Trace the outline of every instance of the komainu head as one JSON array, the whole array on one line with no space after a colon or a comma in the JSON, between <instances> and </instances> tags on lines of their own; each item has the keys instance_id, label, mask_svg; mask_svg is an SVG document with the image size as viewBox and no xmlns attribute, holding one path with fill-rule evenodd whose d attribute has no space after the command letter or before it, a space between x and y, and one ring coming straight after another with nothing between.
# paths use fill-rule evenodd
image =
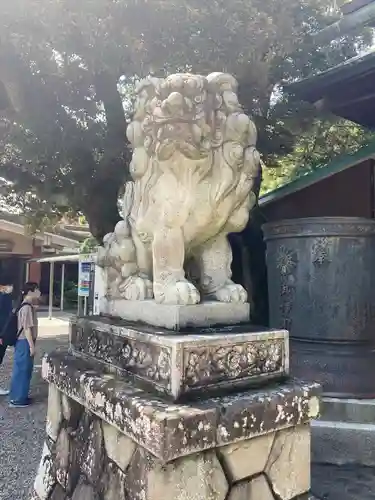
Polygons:
<instances>
[{"instance_id":1,"label":"komainu head","mask_svg":"<svg viewBox=\"0 0 375 500\"><path fill-rule=\"evenodd\" d=\"M171 160L176 153L188 159L195 160L213 159L215 149L221 147L226 141L235 142L237 147L229 152L229 160L231 155L243 157L244 149L250 146L256 147L256 130L250 119L244 114L237 97L237 82L233 76L222 73L213 73L207 77L189 74L176 74L163 79L149 77L141 81L136 88L137 96L133 121L128 128L127 134L135 152L130 170L135 179L144 174L147 167L147 158L154 158L159 162Z\"/></svg>"}]
</instances>

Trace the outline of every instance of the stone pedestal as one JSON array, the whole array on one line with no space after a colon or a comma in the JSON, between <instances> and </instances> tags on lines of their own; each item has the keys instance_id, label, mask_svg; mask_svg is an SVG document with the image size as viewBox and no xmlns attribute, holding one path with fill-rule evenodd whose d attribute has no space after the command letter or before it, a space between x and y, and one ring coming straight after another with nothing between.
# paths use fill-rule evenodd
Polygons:
<instances>
[{"instance_id":1,"label":"stone pedestal","mask_svg":"<svg viewBox=\"0 0 375 500\"><path fill-rule=\"evenodd\" d=\"M81 360L71 354L62 352L46 356L43 362L43 376L50 384L50 396L46 440L35 486L34 500L161 500L279 500L304 499L310 487L310 419L316 417L319 409L319 385L291 381L261 389L215 398L209 398L185 405L168 403L148 393L113 374L104 373L97 361Z\"/></svg>"},{"instance_id":2,"label":"stone pedestal","mask_svg":"<svg viewBox=\"0 0 375 500\"><path fill-rule=\"evenodd\" d=\"M220 325L234 325L248 322L250 318L250 303L245 303L209 301L193 305L172 305L158 304L153 300L135 301L131 301L123 299L114 299L112 300L102 299L100 306L101 313L110 317L118 317L129 321L140 322L154 326L166 328L177 331L183 328L192 327L204 327Z\"/></svg>"},{"instance_id":3,"label":"stone pedestal","mask_svg":"<svg viewBox=\"0 0 375 500\"><path fill-rule=\"evenodd\" d=\"M288 333L283 330L261 330L245 324L215 328L185 329L178 332L132 323L122 320L92 317L75 319L71 325L71 347L69 351L52 353L43 359L43 378L49 382L49 399L45 445L34 488L33 500L304 500L310 499L310 420L319 416L320 385L288 379L289 362Z\"/></svg>"},{"instance_id":4,"label":"stone pedestal","mask_svg":"<svg viewBox=\"0 0 375 500\"><path fill-rule=\"evenodd\" d=\"M74 353L79 356L93 358L112 371L116 371L121 376L131 377L140 386L166 396L175 401L230 390L262 384L285 378L289 372L288 331L282 330L262 330L249 324L214 328L190 329L186 328L178 332L125 321L98 317L74 319L71 325L71 345Z\"/></svg>"}]
</instances>

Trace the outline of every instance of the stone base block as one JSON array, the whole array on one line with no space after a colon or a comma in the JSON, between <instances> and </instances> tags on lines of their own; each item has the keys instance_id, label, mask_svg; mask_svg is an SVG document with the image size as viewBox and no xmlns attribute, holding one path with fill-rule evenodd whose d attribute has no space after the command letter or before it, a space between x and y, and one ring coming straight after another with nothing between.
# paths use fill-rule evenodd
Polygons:
<instances>
[{"instance_id":1,"label":"stone base block","mask_svg":"<svg viewBox=\"0 0 375 500\"><path fill-rule=\"evenodd\" d=\"M262 385L267 382L285 378L289 373L288 332L284 330L263 330L247 324L214 328L187 329L177 333L173 331L149 326L136 324L114 318L88 317L71 320L71 345L75 353L92 358L102 363L109 370L117 370L119 375L133 377L137 383L146 388L168 396L176 401L224 391L230 391Z\"/></svg>"},{"instance_id":2,"label":"stone base block","mask_svg":"<svg viewBox=\"0 0 375 500\"><path fill-rule=\"evenodd\" d=\"M371 467L375 467L375 424L366 424L338 422L326 421L325 420L313 422L312 427L312 461L315 463L321 463L339 465L356 464Z\"/></svg>"},{"instance_id":3,"label":"stone base block","mask_svg":"<svg viewBox=\"0 0 375 500\"><path fill-rule=\"evenodd\" d=\"M227 324L231 325L248 322L250 318L250 307L249 303L225 303L214 301L209 301L195 305L169 305L157 304L154 300L138 301L128 301L123 299L113 300L104 300L101 303L100 309L102 314L120 318L134 322L140 322L177 331L189 327L208 327Z\"/></svg>"},{"instance_id":4,"label":"stone base block","mask_svg":"<svg viewBox=\"0 0 375 500\"><path fill-rule=\"evenodd\" d=\"M323 398L322 404L321 419L312 423L313 444L312 449L312 460L316 463L339 465L349 465L353 464L374 467L375 463L375 400L361 400L338 398Z\"/></svg>"},{"instance_id":5,"label":"stone base block","mask_svg":"<svg viewBox=\"0 0 375 500\"><path fill-rule=\"evenodd\" d=\"M350 423L370 424L374 424L375 420L375 399L366 399L362 400L341 398L323 398L322 403L322 419L326 421L330 421Z\"/></svg>"},{"instance_id":6,"label":"stone base block","mask_svg":"<svg viewBox=\"0 0 375 500\"><path fill-rule=\"evenodd\" d=\"M43 360L43 374L50 384L50 395L48 417L46 441L40 466L36 480L33 500L161 500L300 500L309 498L310 478L310 418L315 417L319 406L320 386L293 381L260 391L252 391L220 398L214 398L188 405L171 405L149 395L113 375L102 373L97 363L89 363L64 353L54 353Z\"/></svg>"}]
</instances>

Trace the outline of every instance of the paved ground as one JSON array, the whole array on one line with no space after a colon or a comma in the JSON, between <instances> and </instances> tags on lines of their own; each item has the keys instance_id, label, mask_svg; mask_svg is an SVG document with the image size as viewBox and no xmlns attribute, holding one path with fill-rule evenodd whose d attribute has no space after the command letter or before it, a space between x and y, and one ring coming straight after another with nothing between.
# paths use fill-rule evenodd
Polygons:
<instances>
[{"instance_id":1,"label":"paved ground","mask_svg":"<svg viewBox=\"0 0 375 500\"><path fill-rule=\"evenodd\" d=\"M54 319L48 320L43 312L40 322L40 336L32 386L32 394L35 398L35 403L32 407L25 409L9 409L6 399L0 399L0 500L28 500L30 488L33 482L40 458L42 445L45 435L45 419L47 400L47 386L40 378L40 361L43 354L54 349L66 346L68 325L66 315L57 314ZM321 465L312 467L313 494L320 500L375 500L375 469L358 467L338 467ZM0 387L8 384L11 367L11 358L9 355L0 370Z\"/></svg>"},{"instance_id":2,"label":"paved ground","mask_svg":"<svg viewBox=\"0 0 375 500\"><path fill-rule=\"evenodd\" d=\"M40 321L40 338L38 342L34 376L32 383L32 395L35 399L35 405L25 409L9 409L6 398L0 398L0 500L28 500L28 494L38 466L45 434L45 418L48 389L46 384L40 378L40 362L44 353L63 346L67 345L67 322L56 319L49 320L42 317ZM11 356L7 353L5 362L0 368L0 387L8 386L11 369Z\"/></svg>"},{"instance_id":3,"label":"paved ground","mask_svg":"<svg viewBox=\"0 0 375 500\"><path fill-rule=\"evenodd\" d=\"M339 467L324 465L313 465L313 491L315 496L320 500L374 500L375 496L375 469L371 468L352 466L343 466Z\"/></svg>"}]
</instances>

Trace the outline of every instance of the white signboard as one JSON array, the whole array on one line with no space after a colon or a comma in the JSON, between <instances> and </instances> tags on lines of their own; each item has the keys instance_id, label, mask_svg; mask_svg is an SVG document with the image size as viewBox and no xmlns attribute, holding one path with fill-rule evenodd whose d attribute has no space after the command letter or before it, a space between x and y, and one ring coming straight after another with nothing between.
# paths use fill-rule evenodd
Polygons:
<instances>
[{"instance_id":1,"label":"white signboard","mask_svg":"<svg viewBox=\"0 0 375 500\"><path fill-rule=\"evenodd\" d=\"M94 255L81 255L79 261L78 284L78 296L83 297L89 297L90 293L91 282L92 276L92 267L94 260Z\"/></svg>"}]
</instances>

